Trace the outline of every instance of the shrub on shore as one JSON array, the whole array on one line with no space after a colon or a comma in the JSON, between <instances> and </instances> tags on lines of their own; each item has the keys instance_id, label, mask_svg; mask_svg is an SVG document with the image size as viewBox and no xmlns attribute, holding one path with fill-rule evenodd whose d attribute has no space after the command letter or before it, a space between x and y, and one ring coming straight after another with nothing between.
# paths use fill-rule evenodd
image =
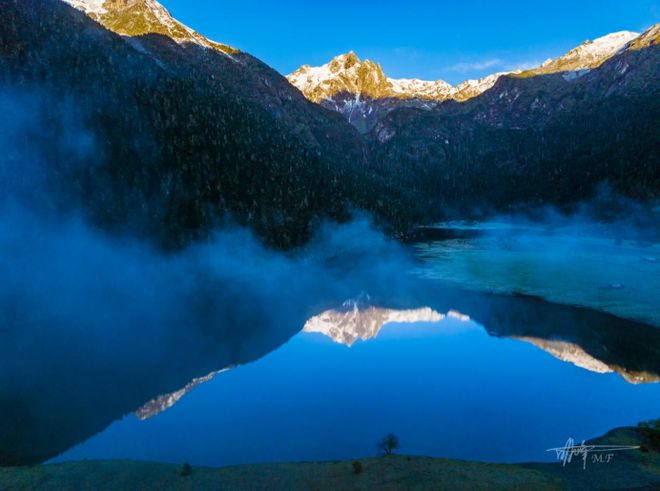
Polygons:
<instances>
[{"instance_id":1,"label":"shrub on shore","mask_svg":"<svg viewBox=\"0 0 660 491\"><path fill-rule=\"evenodd\" d=\"M192 473L192 466L187 462L185 462L182 467L181 472L181 476L186 477L191 475Z\"/></svg>"},{"instance_id":2,"label":"shrub on shore","mask_svg":"<svg viewBox=\"0 0 660 491\"><path fill-rule=\"evenodd\" d=\"M657 420L641 423L638 426L638 431L643 438L645 443L652 449L656 451L660 451L660 419Z\"/></svg>"},{"instance_id":3,"label":"shrub on shore","mask_svg":"<svg viewBox=\"0 0 660 491\"><path fill-rule=\"evenodd\" d=\"M381 440L378 444L378 448L386 455L392 455L393 451L399 448L400 444L398 437L394 434L390 433Z\"/></svg>"}]
</instances>

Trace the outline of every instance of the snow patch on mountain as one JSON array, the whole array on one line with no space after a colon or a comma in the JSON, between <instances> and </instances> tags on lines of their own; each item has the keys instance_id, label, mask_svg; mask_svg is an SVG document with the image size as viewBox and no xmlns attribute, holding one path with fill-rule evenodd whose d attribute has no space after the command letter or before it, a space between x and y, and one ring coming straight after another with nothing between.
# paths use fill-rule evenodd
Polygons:
<instances>
[{"instance_id":1,"label":"snow patch on mountain","mask_svg":"<svg viewBox=\"0 0 660 491\"><path fill-rule=\"evenodd\" d=\"M590 72L592 70L588 69L580 69L582 70L578 70L566 72L561 76L567 81L572 81Z\"/></svg>"},{"instance_id":2,"label":"snow patch on mountain","mask_svg":"<svg viewBox=\"0 0 660 491\"><path fill-rule=\"evenodd\" d=\"M314 88L329 83L329 81L332 77L332 73L329 68L329 64L328 64L317 67L313 67L306 65L300 68L300 69L289 76L289 81L303 92L308 92Z\"/></svg>"},{"instance_id":3,"label":"snow patch on mountain","mask_svg":"<svg viewBox=\"0 0 660 491\"><path fill-rule=\"evenodd\" d=\"M100 15L107 13L107 10L104 8L105 0L63 0L64 2L69 4L73 7L84 12L89 15L89 14L93 14Z\"/></svg>"},{"instance_id":4,"label":"snow patch on mountain","mask_svg":"<svg viewBox=\"0 0 660 491\"><path fill-rule=\"evenodd\" d=\"M405 96L409 96L413 95L418 97L442 99L450 97L454 88L448 83L442 80L434 81L430 81L415 79L387 79L392 86L392 90L398 95Z\"/></svg>"},{"instance_id":5,"label":"snow patch on mountain","mask_svg":"<svg viewBox=\"0 0 660 491\"><path fill-rule=\"evenodd\" d=\"M596 39L592 42L587 42L575 49L586 55L597 57L609 57L621 50L632 40L639 36L639 33L630 31L621 31L606 35Z\"/></svg>"}]
</instances>

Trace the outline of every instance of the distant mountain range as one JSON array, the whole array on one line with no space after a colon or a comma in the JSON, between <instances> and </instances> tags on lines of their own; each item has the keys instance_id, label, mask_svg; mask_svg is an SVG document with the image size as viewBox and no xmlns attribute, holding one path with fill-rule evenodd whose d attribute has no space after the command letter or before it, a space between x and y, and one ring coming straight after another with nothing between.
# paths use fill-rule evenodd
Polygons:
<instances>
[{"instance_id":1,"label":"distant mountain range","mask_svg":"<svg viewBox=\"0 0 660 491\"><path fill-rule=\"evenodd\" d=\"M366 210L391 233L400 233L417 224L456 214L542 204L568 206L592 195L603 182L616 192L642 200L657 198L660 187L657 123L660 113L658 86L658 25L639 35L622 31L582 45L534 70L494 75L453 87L443 81L390 80L376 62L360 61L354 53L340 56L321 68L304 67L285 78L252 55L207 38L175 20L163 6L152 0L0 0L0 86L7 101L30 101L23 112L34 119L12 142L25 148L45 166L39 187L25 184L24 167L9 159L9 178L0 183L3 198L29 195L30 205L50 210L83 209L87 220L109 231L137 233L174 249L206 236L220 224L237 223L251 228L270 245L287 248L305 242L320 219L346 220L354 209ZM65 122L73 116L93 152L72 152L67 140L81 140Z\"/></svg>"},{"instance_id":2,"label":"distant mountain range","mask_svg":"<svg viewBox=\"0 0 660 491\"><path fill-rule=\"evenodd\" d=\"M561 207L594 195L598 186L604 183L616 192L643 200L657 197L660 183L660 144L656 123L660 117L659 80L660 26L656 25L637 37L595 68L549 73L564 61L551 62L536 70L500 77L492 88L464 102L445 101L430 110L400 108L384 115L367 135L373 163L399 167L400 177L435 202L431 209L453 207L464 210L482 207L503 209L523 203L536 205L553 204ZM589 67L596 63L592 57L587 57ZM573 58L570 52L565 61Z\"/></svg>"},{"instance_id":3,"label":"distant mountain range","mask_svg":"<svg viewBox=\"0 0 660 491\"><path fill-rule=\"evenodd\" d=\"M478 80L467 80L454 87L443 80L429 81L414 79L393 79L386 76L380 64L367 60L361 61L354 52L338 56L328 63L319 67L303 66L286 77L310 100L338 112L363 132L371 130L380 118L390 111L400 107L413 107L429 109L446 100L464 101L478 96L493 87L501 76L527 76L565 72L568 79L582 75L588 70L595 68L622 50L637 37L639 33L624 31L603 36L593 41L587 41L560 57L546 60L541 66L533 69L494 73Z\"/></svg>"}]
</instances>

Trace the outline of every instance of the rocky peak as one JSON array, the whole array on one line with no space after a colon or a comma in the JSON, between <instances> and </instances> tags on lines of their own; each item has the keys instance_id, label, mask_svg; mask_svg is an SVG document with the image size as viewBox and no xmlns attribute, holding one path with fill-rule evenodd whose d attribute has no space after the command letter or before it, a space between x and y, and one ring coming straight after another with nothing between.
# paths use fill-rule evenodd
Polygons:
<instances>
[{"instance_id":1,"label":"rocky peak","mask_svg":"<svg viewBox=\"0 0 660 491\"><path fill-rule=\"evenodd\" d=\"M290 82L304 93L307 98L315 102L320 102L329 99L338 94L350 94L358 96L362 95L377 98L392 96L392 88L380 65L368 60L361 61L353 51L337 56L328 63L319 67L303 66L287 77Z\"/></svg>"},{"instance_id":2,"label":"rocky peak","mask_svg":"<svg viewBox=\"0 0 660 491\"><path fill-rule=\"evenodd\" d=\"M347 54L341 55L333 59L330 64L331 69L334 73L338 72L342 70L348 70L355 66L360 64L361 62L357 56L352 50Z\"/></svg>"},{"instance_id":3,"label":"rocky peak","mask_svg":"<svg viewBox=\"0 0 660 491\"><path fill-rule=\"evenodd\" d=\"M118 34L129 37L135 37L150 34L160 34L168 37L181 44L189 43L216 50L226 53L232 53L238 51L228 46L214 42L174 19L166 8L155 0L63 0L68 4L82 11L108 29Z\"/></svg>"},{"instance_id":4,"label":"rocky peak","mask_svg":"<svg viewBox=\"0 0 660 491\"><path fill-rule=\"evenodd\" d=\"M660 40L660 23L656 24L647 30L634 40L628 45L628 49L640 49L652 46L659 44Z\"/></svg>"}]
</instances>

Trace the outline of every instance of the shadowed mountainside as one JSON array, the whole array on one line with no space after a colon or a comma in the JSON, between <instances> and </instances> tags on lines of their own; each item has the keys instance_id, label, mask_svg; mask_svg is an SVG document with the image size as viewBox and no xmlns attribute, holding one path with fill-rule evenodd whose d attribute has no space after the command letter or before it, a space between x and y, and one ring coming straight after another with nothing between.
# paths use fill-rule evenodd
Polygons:
<instances>
[{"instance_id":1,"label":"shadowed mountainside","mask_svg":"<svg viewBox=\"0 0 660 491\"><path fill-rule=\"evenodd\" d=\"M643 200L656 198L660 190L659 143L656 121L660 118L659 67L660 48L657 44L657 30L655 26L639 39L649 38L647 47L639 49L633 46L582 76L568 80L561 74L501 77L491 90L464 103L445 102L433 110L399 109L388 114L369 135L371 155L375 165L388 165L408 189L429 197L430 209L453 208L463 210L496 208L504 209L516 204L553 205L563 206L593 196L600 184L607 183L615 192Z\"/></svg>"},{"instance_id":2,"label":"shadowed mountainside","mask_svg":"<svg viewBox=\"0 0 660 491\"><path fill-rule=\"evenodd\" d=\"M251 228L272 245L289 247L307 240L311 226L321 218L345 220L352 208L362 208L384 217L392 210L394 214L383 221L389 224L409 222L410 207L403 204L396 190L387 191L383 177L368 165L360 136L337 115L309 102L282 77L249 55L228 53L191 43L180 44L161 34L148 34L138 39L122 37L103 28L89 17L59 0L1 0L0 5L0 84L3 98L15 105L7 126L31 116L23 127L9 129L14 132L2 162L3 173L8 176L2 189L6 197L17 183L28 181L21 159L28 150L41 169L36 174L46 174L44 190L26 200L33 207L36 201L48 201L47 208L83 209L90 222L111 230L129 231L152 238L168 247L179 247L204 236L218 224L234 221ZM80 140L80 133L88 143L87 153L71 152L67 142ZM76 121L80 132L72 134L70 120Z\"/></svg>"},{"instance_id":3,"label":"shadowed mountainside","mask_svg":"<svg viewBox=\"0 0 660 491\"><path fill-rule=\"evenodd\" d=\"M658 196L658 141L655 125L659 115L657 27L651 29L623 51L588 73L568 79L563 74L500 76L492 89L463 103L448 101L427 110L402 107L387 113L364 138L338 114L308 101L286 79L250 55L208 40L177 22L154 0L103 2L106 13L87 15L58 0L1 0L0 21L0 103L10 106L9 131L3 163L3 195L15 197L17 186L39 175L40 186L29 186L21 201L50 210L83 210L87 220L103 229L138 234L169 248L181 248L221 225L234 222L251 228L270 245L284 248L302 244L320 219L345 221L354 209L367 210L392 233L443 217L446 210L502 209L521 204L569 204L590 197L604 181L617 192L640 199L652 199ZM28 153L39 169L27 171L21 159ZM91 18L103 21L122 35L108 31Z\"/></svg>"}]
</instances>

